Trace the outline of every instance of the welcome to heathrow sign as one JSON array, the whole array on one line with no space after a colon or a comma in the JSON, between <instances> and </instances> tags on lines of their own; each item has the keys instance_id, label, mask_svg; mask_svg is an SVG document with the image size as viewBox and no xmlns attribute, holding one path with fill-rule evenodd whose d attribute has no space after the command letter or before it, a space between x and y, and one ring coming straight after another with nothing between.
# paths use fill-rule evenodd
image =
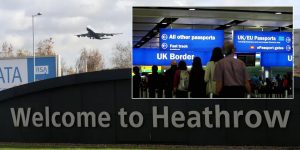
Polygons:
<instances>
[{"instance_id":1,"label":"welcome to heathrow sign","mask_svg":"<svg viewBox=\"0 0 300 150\"><path fill-rule=\"evenodd\" d=\"M268 99L264 100L242 99L227 100L217 99L213 100L209 99L183 99L179 100L157 99L131 99L131 69L123 69L119 70L111 70L67 76L45 80L16 87L0 92L0 137L0 142L11 142L76 143L115 144L174 144L197 145L272 145L285 146L290 145L299 146L300 132L300 120L299 101L293 100L282 100ZM299 98L299 88L295 88L295 99ZM300 85L297 79L294 85Z\"/></svg>"},{"instance_id":2,"label":"welcome to heathrow sign","mask_svg":"<svg viewBox=\"0 0 300 150\"><path fill-rule=\"evenodd\" d=\"M258 128L264 121L269 128L279 127L280 128L286 128L288 121L290 110L285 110L285 112L281 112L277 110L270 112L267 110L260 112L256 110L252 110L245 112L242 110L236 110L232 112L229 112L225 110L221 110L219 105L215 105L214 108L207 107L202 110L191 110L187 112L179 111L170 112L168 106L161 107L153 106L152 109L152 128L158 128L158 122L163 122L162 128L168 128L171 126L175 128L182 128L186 127L191 128L221 128L221 126L227 128L240 128L240 122L250 128ZM112 114L106 111L101 111L98 113L91 111L78 112L74 113L70 112L63 112L53 111L50 114L50 108L46 105L44 112L33 112L31 108L10 108L12 120L15 127L28 127L31 125L34 127L57 127L55 128L64 127L97 127L106 128L110 127ZM119 124L122 128L126 128L130 127L135 128L139 128L143 126L144 122L144 115L138 111L129 112L124 108L120 108L117 113L120 124ZM201 118L205 118L202 123ZM224 118L223 122L220 118Z\"/></svg>"}]
</instances>

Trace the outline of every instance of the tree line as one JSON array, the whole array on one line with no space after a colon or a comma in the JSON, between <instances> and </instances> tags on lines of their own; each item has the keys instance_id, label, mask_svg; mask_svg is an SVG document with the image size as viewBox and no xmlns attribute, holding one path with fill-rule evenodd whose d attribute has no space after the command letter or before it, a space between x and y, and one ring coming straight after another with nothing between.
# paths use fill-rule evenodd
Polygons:
<instances>
[{"instance_id":1,"label":"tree line","mask_svg":"<svg viewBox=\"0 0 300 150\"><path fill-rule=\"evenodd\" d=\"M62 75L68 75L77 73L90 72L106 69L104 63L104 59L103 55L98 48L93 48L89 49L85 48L81 48L80 55L77 59L74 66L66 64L64 58L61 58L61 69ZM124 45L125 44L118 43L113 47L114 55L110 61L114 68L131 68L131 47L129 43ZM20 58L29 56L33 56L32 50L20 49L15 49L12 43L4 42L2 44L2 48L0 52L0 58ZM38 42L35 52L35 56L51 56L58 55L54 48L55 44L53 38L48 38Z\"/></svg>"}]
</instances>

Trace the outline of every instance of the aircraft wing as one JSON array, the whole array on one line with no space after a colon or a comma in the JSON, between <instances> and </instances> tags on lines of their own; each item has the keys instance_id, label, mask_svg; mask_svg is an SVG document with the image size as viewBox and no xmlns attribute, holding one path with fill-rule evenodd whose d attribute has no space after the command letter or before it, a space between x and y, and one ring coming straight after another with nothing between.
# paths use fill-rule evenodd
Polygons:
<instances>
[{"instance_id":1,"label":"aircraft wing","mask_svg":"<svg viewBox=\"0 0 300 150\"><path fill-rule=\"evenodd\" d=\"M74 36L81 37L88 37L90 35L87 33L85 34L80 34Z\"/></svg>"},{"instance_id":2,"label":"aircraft wing","mask_svg":"<svg viewBox=\"0 0 300 150\"><path fill-rule=\"evenodd\" d=\"M107 39L111 39L109 38L99 37L101 38L96 38L96 39L100 40Z\"/></svg>"},{"instance_id":3,"label":"aircraft wing","mask_svg":"<svg viewBox=\"0 0 300 150\"><path fill-rule=\"evenodd\" d=\"M123 34L121 33L96 33L99 37L108 36L112 36L120 34Z\"/></svg>"}]
</instances>

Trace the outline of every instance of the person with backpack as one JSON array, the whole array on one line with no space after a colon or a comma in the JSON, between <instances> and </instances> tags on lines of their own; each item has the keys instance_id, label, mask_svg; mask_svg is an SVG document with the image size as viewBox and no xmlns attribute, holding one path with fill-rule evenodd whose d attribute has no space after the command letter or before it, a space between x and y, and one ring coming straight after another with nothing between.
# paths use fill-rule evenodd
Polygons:
<instances>
[{"instance_id":1,"label":"person with backpack","mask_svg":"<svg viewBox=\"0 0 300 150\"><path fill-rule=\"evenodd\" d=\"M204 76L205 72L202 67L202 62L200 57L194 57L192 67L190 72L189 85L189 90L191 93L191 97L194 98L202 98L206 97L206 89L205 85Z\"/></svg>"},{"instance_id":2,"label":"person with backpack","mask_svg":"<svg viewBox=\"0 0 300 150\"><path fill-rule=\"evenodd\" d=\"M222 51L222 49L218 47L217 47L213 49L212 55L210 61L207 63L206 68L205 75L205 79L204 77L206 84L206 94L208 97L213 96L211 97L216 97L216 83L213 79L214 75L215 67L218 61L224 58Z\"/></svg>"},{"instance_id":3,"label":"person with backpack","mask_svg":"<svg viewBox=\"0 0 300 150\"><path fill-rule=\"evenodd\" d=\"M174 85L173 83L174 88L174 92L176 96L176 98L187 98L188 96L189 80L189 72L187 70L187 66L185 62L181 60L178 64L178 69L175 73L174 78Z\"/></svg>"}]
</instances>

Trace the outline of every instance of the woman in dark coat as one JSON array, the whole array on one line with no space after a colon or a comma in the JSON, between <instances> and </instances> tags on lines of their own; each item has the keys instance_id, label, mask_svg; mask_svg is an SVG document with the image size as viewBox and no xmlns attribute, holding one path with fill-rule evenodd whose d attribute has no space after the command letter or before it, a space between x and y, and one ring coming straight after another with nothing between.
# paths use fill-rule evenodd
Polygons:
<instances>
[{"instance_id":1,"label":"woman in dark coat","mask_svg":"<svg viewBox=\"0 0 300 150\"><path fill-rule=\"evenodd\" d=\"M194 57L192 67L190 73L189 85L189 89L191 93L191 97L194 98L202 98L206 97L206 87L204 79L205 72L202 67L202 62L200 57Z\"/></svg>"}]
</instances>

